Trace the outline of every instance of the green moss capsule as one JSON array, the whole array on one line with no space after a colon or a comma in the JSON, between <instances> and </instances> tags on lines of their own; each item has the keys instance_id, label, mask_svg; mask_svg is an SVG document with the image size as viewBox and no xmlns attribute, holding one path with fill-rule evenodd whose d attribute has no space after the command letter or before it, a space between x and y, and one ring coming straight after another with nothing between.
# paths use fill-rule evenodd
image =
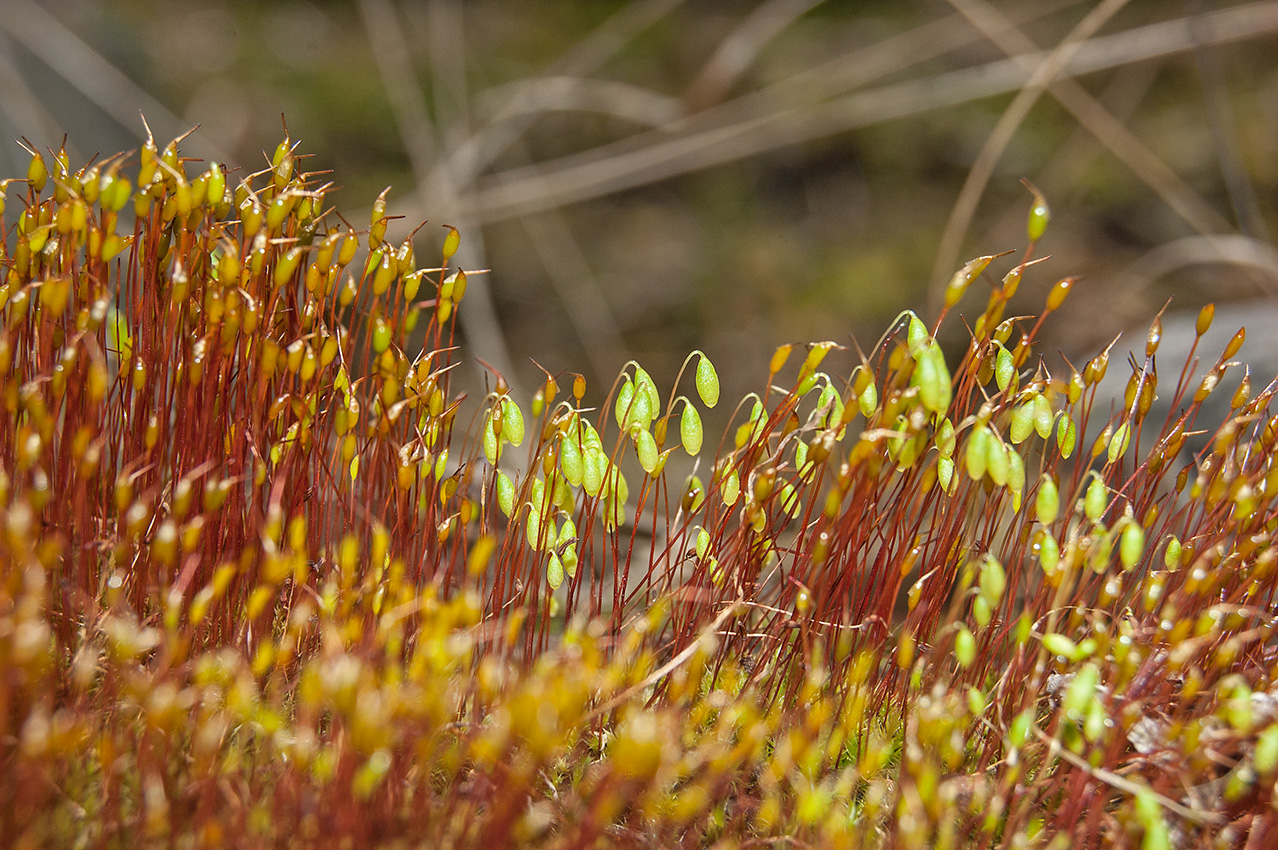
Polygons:
<instances>
[{"instance_id":1,"label":"green moss capsule","mask_svg":"<svg viewBox=\"0 0 1278 850\"><path fill-rule=\"evenodd\" d=\"M1044 475L1040 480L1035 502L1036 518L1038 522L1047 525L1055 521L1059 513L1059 497L1057 485L1051 475Z\"/></svg>"},{"instance_id":2,"label":"green moss capsule","mask_svg":"<svg viewBox=\"0 0 1278 850\"><path fill-rule=\"evenodd\" d=\"M496 484L498 507L505 516L510 517L513 512L516 489L512 479L504 472L498 470Z\"/></svg>"},{"instance_id":3,"label":"green moss capsule","mask_svg":"<svg viewBox=\"0 0 1278 850\"><path fill-rule=\"evenodd\" d=\"M1014 445L1018 445L1028 438L1030 434L1034 432L1034 413L1032 404L1023 404L1018 406L1012 411L1008 433L1009 439Z\"/></svg>"},{"instance_id":4,"label":"green moss capsule","mask_svg":"<svg viewBox=\"0 0 1278 850\"><path fill-rule=\"evenodd\" d=\"M502 433L503 439L517 447L522 444L525 434L525 425L522 413L517 403L507 395L501 399Z\"/></svg>"},{"instance_id":5,"label":"green moss capsule","mask_svg":"<svg viewBox=\"0 0 1278 850\"><path fill-rule=\"evenodd\" d=\"M1045 574L1049 576L1055 574L1060 562L1059 546L1054 536L1048 533L1041 532L1036 538L1036 550L1040 564Z\"/></svg>"},{"instance_id":6,"label":"green moss capsule","mask_svg":"<svg viewBox=\"0 0 1278 850\"><path fill-rule=\"evenodd\" d=\"M716 406L720 393L719 379L712 363L704 354L700 354L695 375L695 381L699 396L707 407L712 408Z\"/></svg>"},{"instance_id":7,"label":"green moss capsule","mask_svg":"<svg viewBox=\"0 0 1278 850\"><path fill-rule=\"evenodd\" d=\"M739 498L740 492L740 480L738 472L734 469L729 474L722 482L720 490L722 499L725 506L730 508L736 504Z\"/></svg>"},{"instance_id":8,"label":"green moss capsule","mask_svg":"<svg viewBox=\"0 0 1278 850\"><path fill-rule=\"evenodd\" d=\"M939 414L947 410L952 399L951 379L943 355L938 347L934 344L924 349L917 359L911 381L918 387L920 401L929 412Z\"/></svg>"},{"instance_id":9,"label":"green moss capsule","mask_svg":"<svg viewBox=\"0 0 1278 850\"><path fill-rule=\"evenodd\" d=\"M1070 660L1078 660L1080 653L1077 644L1066 636L1058 633L1048 633L1042 637L1042 645L1050 654Z\"/></svg>"},{"instance_id":10,"label":"green moss capsule","mask_svg":"<svg viewBox=\"0 0 1278 850\"><path fill-rule=\"evenodd\" d=\"M1094 474L1085 494L1084 501L1084 511L1086 518L1096 522L1104 513L1108 505L1109 496L1108 489L1100 477Z\"/></svg>"},{"instance_id":11,"label":"green moss capsule","mask_svg":"<svg viewBox=\"0 0 1278 850\"><path fill-rule=\"evenodd\" d=\"M1144 529L1134 521L1127 521L1124 525L1120 538L1119 552L1120 556L1120 562L1125 570L1131 570L1139 563L1143 554L1145 543Z\"/></svg>"},{"instance_id":12,"label":"green moss capsule","mask_svg":"<svg viewBox=\"0 0 1278 850\"><path fill-rule=\"evenodd\" d=\"M967 441L965 456L965 468L970 478L974 481L980 481L986 473L990 442L996 442L988 430L988 426L978 425L973 430Z\"/></svg>"},{"instance_id":13,"label":"green moss capsule","mask_svg":"<svg viewBox=\"0 0 1278 850\"><path fill-rule=\"evenodd\" d=\"M699 454L703 441L703 427L699 414L689 402L685 401L680 417L680 437L683 448L689 455L694 457Z\"/></svg>"},{"instance_id":14,"label":"green moss capsule","mask_svg":"<svg viewBox=\"0 0 1278 850\"><path fill-rule=\"evenodd\" d=\"M1122 457L1127 449L1130 437L1130 428L1128 423L1123 421L1114 432L1109 442L1107 454L1108 462L1112 464Z\"/></svg>"},{"instance_id":15,"label":"green moss capsule","mask_svg":"<svg viewBox=\"0 0 1278 850\"><path fill-rule=\"evenodd\" d=\"M637 457L645 473L652 474L657 466L659 452L652 434L644 429L639 429L634 432L633 438Z\"/></svg>"},{"instance_id":16,"label":"green moss capsule","mask_svg":"<svg viewBox=\"0 0 1278 850\"><path fill-rule=\"evenodd\" d=\"M1036 194L1035 201L1030 210L1027 223L1027 235L1030 242L1037 242L1044 234L1051 217L1050 209L1045 199L1040 195Z\"/></svg>"},{"instance_id":17,"label":"green moss capsule","mask_svg":"<svg viewBox=\"0 0 1278 850\"><path fill-rule=\"evenodd\" d=\"M1015 367L1013 355L1010 351L1000 344L995 358L995 379L1000 392L1007 392L1012 385L1015 374Z\"/></svg>"},{"instance_id":18,"label":"green moss capsule","mask_svg":"<svg viewBox=\"0 0 1278 850\"><path fill-rule=\"evenodd\" d=\"M1008 454L1010 449L995 437L991 436L986 442L986 470L992 481L999 486L1007 485L1010 466Z\"/></svg>"},{"instance_id":19,"label":"green moss capsule","mask_svg":"<svg viewBox=\"0 0 1278 850\"><path fill-rule=\"evenodd\" d=\"M1032 404L1034 429L1041 439L1046 440L1051 434L1054 415L1050 401L1043 394L1039 394L1034 397Z\"/></svg>"},{"instance_id":20,"label":"green moss capsule","mask_svg":"<svg viewBox=\"0 0 1278 850\"><path fill-rule=\"evenodd\" d=\"M976 643L973 633L964 625L960 624L956 633L954 651L956 659L961 667L966 668L972 664L976 655Z\"/></svg>"},{"instance_id":21,"label":"green moss capsule","mask_svg":"<svg viewBox=\"0 0 1278 850\"><path fill-rule=\"evenodd\" d=\"M953 459L949 457L940 457L937 463L937 480L944 492L948 493L952 493L953 478L955 465Z\"/></svg>"},{"instance_id":22,"label":"green moss capsule","mask_svg":"<svg viewBox=\"0 0 1278 850\"><path fill-rule=\"evenodd\" d=\"M566 434L561 440L560 447L560 466L565 476L574 487L578 487L582 485L584 471L581 451L574 440Z\"/></svg>"},{"instance_id":23,"label":"green moss capsule","mask_svg":"<svg viewBox=\"0 0 1278 850\"><path fill-rule=\"evenodd\" d=\"M28 167L27 176L28 183L37 195L42 192L47 184L49 173L43 156L37 151L33 151Z\"/></svg>"},{"instance_id":24,"label":"green moss capsule","mask_svg":"<svg viewBox=\"0 0 1278 850\"><path fill-rule=\"evenodd\" d=\"M1067 413L1062 413L1058 421L1056 434L1058 449L1062 458L1067 459L1071 456L1076 446L1077 432L1075 424L1071 416Z\"/></svg>"}]
</instances>

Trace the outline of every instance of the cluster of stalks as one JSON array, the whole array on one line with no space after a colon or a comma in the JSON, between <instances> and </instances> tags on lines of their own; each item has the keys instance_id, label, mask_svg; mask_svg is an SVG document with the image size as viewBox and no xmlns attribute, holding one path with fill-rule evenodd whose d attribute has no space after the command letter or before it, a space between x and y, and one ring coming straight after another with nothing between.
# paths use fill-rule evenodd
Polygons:
<instances>
[{"instance_id":1,"label":"cluster of stalks","mask_svg":"<svg viewBox=\"0 0 1278 850\"><path fill-rule=\"evenodd\" d=\"M1048 219L1036 197L1024 256L993 288L962 355L948 358L935 339L940 324L996 258L980 257L955 274L935 325L907 312L844 378L820 369L834 342L777 349L761 392L738 402L716 452L703 451L702 410L719 402L715 367L697 352L667 393L635 362L605 394L572 375L548 376L531 399L517 399L499 374L482 400L453 388L455 318L468 278L449 266L460 236L446 229L439 268L418 268L413 238L390 244L384 192L361 232L325 208L328 189L284 140L264 170L234 182L217 163L201 171L171 144L73 169L64 151L33 154L26 179L5 181L0 289L0 832L8 846L553 846L1074 847L1269 846L1278 836L1271 796L1278 771L1278 692L1272 691L1278 418L1245 378L1223 423L1197 420L1243 339L1184 365L1176 385L1158 381L1156 320L1121 406L1095 400L1109 353L1053 376L1033 350L1037 332L1074 283L1056 283L1039 318L1004 317ZM1215 432L1199 457L1182 457L1187 434ZM1174 400L1167 421L1145 421L1156 393Z\"/></svg>"}]
</instances>

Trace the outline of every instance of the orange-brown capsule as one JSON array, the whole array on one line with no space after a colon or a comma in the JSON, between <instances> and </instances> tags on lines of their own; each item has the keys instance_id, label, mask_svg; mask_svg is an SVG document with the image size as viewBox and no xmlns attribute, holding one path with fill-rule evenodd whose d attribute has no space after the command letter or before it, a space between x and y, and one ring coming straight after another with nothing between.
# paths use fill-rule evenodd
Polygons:
<instances>
[{"instance_id":1,"label":"orange-brown capsule","mask_svg":"<svg viewBox=\"0 0 1278 850\"><path fill-rule=\"evenodd\" d=\"M1084 377L1085 383L1089 386L1094 385L1103 379L1107 371L1109 359L1109 352L1106 350L1097 355L1089 361L1084 370Z\"/></svg>"},{"instance_id":2,"label":"orange-brown capsule","mask_svg":"<svg viewBox=\"0 0 1278 850\"><path fill-rule=\"evenodd\" d=\"M756 475L752 484L752 492L755 501L761 504L767 502L773 491L775 484L775 470L769 469L761 472Z\"/></svg>"},{"instance_id":3,"label":"orange-brown capsule","mask_svg":"<svg viewBox=\"0 0 1278 850\"><path fill-rule=\"evenodd\" d=\"M1197 318L1196 325L1196 332L1198 337L1202 337L1211 326L1214 319L1215 308L1213 304L1209 303L1202 307Z\"/></svg>"},{"instance_id":4,"label":"orange-brown capsule","mask_svg":"<svg viewBox=\"0 0 1278 850\"><path fill-rule=\"evenodd\" d=\"M1218 384L1222 373L1220 369L1214 367L1204 375L1199 387L1195 393L1193 399L1195 403L1200 403L1206 399L1214 390Z\"/></svg>"},{"instance_id":5,"label":"orange-brown capsule","mask_svg":"<svg viewBox=\"0 0 1278 850\"><path fill-rule=\"evenodd\" d=\"M494 436L500 437L502 433L504 420L501 403L493 406L491 414L491 426Z\"/></svg>"},{"instance_id":6,"label":"orange-brown capsule","mask_svg":"<svg viewBox=\"0 0 1278 850\"><path fill-rule=\"evenodd\" d=\"M787 343L777 347L771 358L769 368L771 375L775 375L780 372L787 360L793 347L792 344Z\"/></svg>"},{"instance_id":7,"label":"orange-brown capsule","mask_svg":"<svg viewBox=\"0 0 1278 850\"><path fill-rule=\"evenodd\" d=\"M372 207L370 219L370 225L375 225L386 217L386 197L391 189L389 185L377 197Z\"/></svg>"},{"instance_id":8,"label":"orange-brown capsule","mask_svg":"<svg viewBox=\"0 0 1278 850\"><path fill-rule=\"evenodd\" d=\"M1245 405L1250 396L1251 387L1250 372L1250 367L1246 367L1243 378L1231 399L1230 405L1232 410L1237 410Z\"/></svg>"},{"instance_id":9,"label":"orange-brown capsule","mask_svg":"<svg viewBox=\"0 0 1278 850\"><path fill-rule=\"evenodd\" d=\"M1156 317L1151 324L1147 337L1146 350L1147 357L1152 357L1156 352L1160 344L1162 333L1161 317Z\"/></svg>"},{"instance_id":10,"label":"orange-brown capsule","mask_svg":"<svg viewBox=\"0 0 1278 850\"><path fill-rule=\"evenodd\" d=\"M1027 331L1023 332L1019 342L1013 351L1013 357L1014 363L1017 368L1023 367L1032 353L1032 341Z\"/></svg>"},{"instance_id":11,"label":"orange-brown capsule","mask_svg":"<svg viewBox=\"0 0 1278 850\"><path fill-rule=\"evenodd\" d=\"M357 234L352 230L348 230L344 237L338 253L338 264L342 266L349 265L354 258L359 246L359 240Z\"/></svg>"},{"instance_id":12,"label":"orange-brown capsule","mask_svg":"<svg viewBox=\"0 0 1278 850\"><path fill-rule=\"evenodd\" d=\"M977 258L969 262L961 269L954 274L947 286L945 294L945 305L946 309L953 307L960 299L972 281L984 271L996 256L991 255Z\"/></svg>"},{"instance_id":13,"label":"orange-brown capsule","mask_svg":"<svg viewBox=\"0 0 1278 850\"><path fill-rule=\"evenodd\" d=\"M1007 273L1002 282L1002 294L1004 298L1011 298L1016 294L1023 276L1025 265L1022 264L1015 267Z\"/></svg>"},{"instance_id":14,"label":"orange-brown capsule","mask_svg":"<svg viewBox=\"0 0 1278 850\"><path fill-rule=\"evenodd\" d=\"M1136 394L1141 384L1141 371L1134 369L1127 383L1124 394L1124 411L1130 411L1136 400Z\"/></svg>"},{"instance_id":15,"label":"orange-brown capsule","mask_svg":"<svg viewBox=\"0 0 1278 850\"><path fill-rule=\"evenodd\" d=\"M1157 385L1157 376L1155 371L1151 371L1146 377L1141 389L1136 411L1138 419L1143 419L1149 412L1152 408L1153 403L1155 399L1155 389Z\"/></svg>"},{"instance_id":16,"label":"orange-brown capsule","mask_svg":"<svg viewBox=\"0 0 1278 850\"><path fill-rule=\"evenodd\" d=\"M273 170L273 182L277 190L282 190L293 177L295 166L295 159L286 142L280 145L284 150Z\"/></svg>"},{"instance_id":17,"label":"orange-brown capsule","mask_svg":"<svg viewBox=\"0 0 1278 850\"><path fill-rule=\"evenodd\" d=\"M1063 303L1070 292L1077 278L1072 277L1068 277L1060 280L1054 285L1047 298L1046 303L1046 308L1049 312L1057 310Z\"/></svg>"},{"instance_id":18,"label":"orange-brown capsule","mask_svg":"<svg viewBox=\"0 0 1278 850\"><path fill-rule=\"evenodd\" d=\"M1227 345L1221 356L1221 360L1228 360L1234 357L1245 341L1246 333L1245 327L1238 330Z\"/></svg>"},{"instance_id":19,"label":"orange-brown capsule","mask_svg":"<svg viewBox=\"0 0 1278 850\"><path fill-rule=\"evenodd\" d=\"M160 160L171 169L180 172L181 166L178 154L177 140L174 140L167 144L160 156Z\"/></svg>"}]
</instances>

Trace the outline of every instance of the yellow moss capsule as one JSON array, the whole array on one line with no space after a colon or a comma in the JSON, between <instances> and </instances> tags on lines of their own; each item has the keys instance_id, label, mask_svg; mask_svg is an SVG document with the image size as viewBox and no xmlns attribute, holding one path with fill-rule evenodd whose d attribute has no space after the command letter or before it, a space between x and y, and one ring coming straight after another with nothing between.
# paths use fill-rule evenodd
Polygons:
<instances>
[{"instance_id":1,"label":"yellow moss capsule","mask_svg":"<svg viewBox=\"0 0 1278 850\"><path fill-rule=\"evenodd\" d=\"M117 213L127 204L132 194L132 184L127 177L113 173L114 169L102 177L100 198L102 206L112 212Z\"/></svg>"},{"instance_id":2,"label":"yellow moss capsule","mask_svg":"<svg viewBox=\"0 0 1278 850\"><path fill-rule=\"evenodd\" d=\"M1046 302L1046 308L1049 312L1057 310L1064 302L1070 293L1077 278L1068 277L1060 280L1055 284L1049 293Z\"/></svg>"},{"instance_id":3,"label":"yellow moss capsule","mask_svg":"<svg viewBox=\"0 0 1278 850\"><path fill-rule=\"evenodd\" d=\"M1234 357L1238 352L1245 340L1246 336L1246 330L1244 326L1238 330L1227 345L1221 356L1222 361L1228 360Z\"/></svg>"},{"instance_id":4,"label":"yellow moss capsule","mask_svg":"<svg viewBox=\"0 0 1278 850\"><path fill-rule=\"evenodd\" d=\"M359 246L359 240L354 231L348 231L343 238L338 254L337 262L341 266L349 265L354 258Z\"/></svg>"},{"instance_id":5,"label":"yellow moss capsule","mask_svg":"<svg viewBox=\"0 0 1278 850\"><path fill-rule=\"evenodd\" d=\"M309 382L314 376L318 367L318 361L315 351L308 342L305 347L302 363L299 372L299 376L302 382Z\"/></svg>"},{"instance_id":6,"label":"yellow moss capsule","mask_svg":"<svg viewBox=\"0 0 1278 850\"><path fill-rule=\"evenodd\" d=\"M1231 398L1230 404L1231 410L1238 410L1246 404L1250 396L1251 387L1250 370L1248 366L1244 372L1244 376Z\"/></svg>"},{"instance_id":7,"label":"yellow moss capsule","mask_svg":"<svg viewBox=\"0 0 1278 850\"><path fill-rule=\"evenodd\" d=\"M1196 333L1198 337L1202 337L1208 331L1212 324L1214 319L1215 309L1214 304L1209 303L1202 307L1198 315L1196 322Z\"/></svg>"},{"instance_id":8,"label":"yellow moss capsule","mask_svg":"<svg viewBox=\"0 0 1278 850\"><path fill-rule=\"evenodd\" d=\"M444 240L442 253L444 266L446 265L456 253L460 244L460 234L456 228L451 226L445 225L449 231Z\"/></svg>"},{"instance_id":9,"label":"yellow moss capsule","mask_svg":"<svg viewBox=\"0 0 1278 850\"><path fill-rule=\"evenodd\" d=\"M410 273L404 277L404 281L403 294L405 302L410 304L416 299L424 272L423 270L418 270Z\"/></svg>"},{"instance_id":10,"label":"yellow moss capsule","mask_svg":"<svg viewBox=\"0 0 1278 850\"><path fill-rule=\"evenodd\" d=\"M1044 197L1035 189L1031 188L1035 198L1029 214L1027 224L1027 235L1030 242L1037 242L1043 235L1050 220L1050 209Z\"/></svg>"},{"instance_id":11,"label":"yellow moss capsule","mask_svg":"<svg viewBox=\"0 0 1278 850\"><path fill-rule=\"evenodd\" d=\"M193 205L192 190L190 185L184 181L177 184L173 191L173 198L176 215L185 218L190 214Z\"/></svg>"},{"instance_id":12,"label":"yellow moss capsule","mask_svg":"<svg viewBox=\"0 0 1278 850\"><path fill-rule=\"evenodd\" d=\"M226 185L225 174L221 166L216 162L212 162L206 174L207 178L206 183L205 200L209 205L214 206L221 203L225 193Z\"/></svg>"},{"instance_id":13,"label":"yellow moss capsule","mask_svg":"<svg viewBox=\"0 0 1278 850\"><path fill-rule=\"evenodd\" d=\"M37 195L42 192L47 184L49 174L43 156L37 151L33 151L28 167L27 178L28 183Z\"/></svg>"},{"instance_id":14,"label":"yellow moss capsule","mask_svg":"<svg viewBox=\"0 0 1278 850\"><path fill-rule=\"evenodd\" d=\"M398 271L398 265L394 255L388 249L380 252L381 256L376 265L373 275L373 290L375 295L382 295L388 290Z\"/></svg>"},{"instance_id":15,"label":"yellow moss capsule","mask_svg":"<svg viewBox=\"0 0 1278 850\"><path fill-rule=\"evenodd\" d=\"M330 336L325 338L321 346L320 354L319 358L320 366L325 368L331 364L335 359L338 352L338 342L336 337Z\"/></svg>"},{"instance_id":16,"label":"yellow moss capsule","mask_svg":"<svg viewBox=\"0 0 1278 850\"><path fill-rule=\"evenodd\" d=\"M278 258L274 271L273 280L276 287L283 287L289 282L299 265L304 251L299 247L292 247Z\"/></svg>"},{"instance_id":17,"label":"yellow moss capsule","mask_svg":"<svg viewBox=\"0 0 1278 850\"><path fill-rule=\"evenodd\" d=\"M390 327L381 317L377 317L373 323L373 331L372 338L374 351L380 354L388 350L391 339L391 331Z\"/></svg>"},{"instance_id":18,"label":"yellow moss capsule","mask_svg":"<svg viewBox=\"0 0 1278 850\"><path fill-rule=\"evenodd\" d=\"M983 273L995 257L994 255L988 255L971 260L955 273L947 285L945 293L945 305L947 309L953 307L960 299L972 282Z\"/></svg>"},{"instance_id":19,"label":"yellow moss capsule","mask_svg":"<svg viewBox=\"0 0 1278 850\"><path fill-rule=\"evenodd\" d=\"M255 197L249 196L239 208L242 232L245 236L251 238L257 235L260 230L264 220L264 212L260 204Z\"/></svg>"},{"instance_id":20,"label":"yellow moss capsule","mask_svg":"<svg viewBox=\"0 0 1278 850\"><path fill-rule=\"evenodd\" d=\"M265 222L267 231L273 235L279 234L293 209L296 202L297 196L291 193L283 193L278 195L270 201L265 214Z\"/></svg>"}]
</instances>

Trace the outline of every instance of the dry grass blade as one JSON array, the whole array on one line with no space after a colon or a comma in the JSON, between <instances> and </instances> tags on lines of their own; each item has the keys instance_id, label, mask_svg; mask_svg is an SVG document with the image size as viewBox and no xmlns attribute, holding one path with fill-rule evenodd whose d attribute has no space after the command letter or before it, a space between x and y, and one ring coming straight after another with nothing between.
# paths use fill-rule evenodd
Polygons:
<instances>
[{"instance_id":1,"label":"dry grass blade","mask_svg":"<svg viewBox=\"0 0 1278 850\"><path fill-rule=\"evenodd\" d=\"M1127 3L1119 2L1097 7L1088 18L1055 49L1005 111L975 159L943 230L931 279L931 302L937 308L949 271L957 264L962 242L997 163L1032 106L1045 91L1052 94L1101 143L1136 174L1183 219L1200 233L1228 232L1231 225L1079 84L1069 80L1053 80L1086 37ZM993 7L983 0L950 0L953 4L1008 55L1024 54L1035 50L1035 45Z\"/></svg>"},{"instance_id":2,"label":"dry grass blade","mask_svg":"<svg viewBox=\"0 0 1278 850\"><path fill-rule=\"evenodd\" d=\"M395 114L404 148L408 153L423 206L428 203L453 225L470 234L460 250L459 261L466 267L473 269L486 267L481 230L469 226L458 201L459 193L467 189L466 177L431 170L437 156L436 134L430 120L398 14L391 0L360 0L359 7L364 18L381 78ZM476 277L471 287L476 308L460 317L463 328L475 345L476 355L513 380L515 370L486 278ZM431 26L460 25L461 16L457 11L431 4ZM461 67L435 76L437 91L449 81L458 84L457 71L465 72L463 62ZM440 44L460 46L460 33L452 32L438 37ZM465 103L465 89L450 98L459 103Z\"/></svg>"},{"instance_id":3,"label":"dry grass blade","mask_svg":"<svg viewBox=\"0 0 1278 850\"><path fill-rule=\"evenodd\" d=\"M696 109L718 102L733 86L754 62L757 56L772 39L799 18L820 4L824 0L764 0L724 38L685 92L684 99Z\"/></svg>"},{"instance_id":4,"label":"dry grass blade","mask_svg":"<svg viewBox=\"0 0 1278 850\"><path fill-rule=\"evenodd\" d=\"M759 117L777 111L793 110L797 104L809 104L845 93L973 42L976 36L961 25L961 16L952 15L837 57L760 89L687 115L650 134L641 133L612 144L591 155L614 156L631 153L674 136L716 132L736 124L755 122ZM521 112L519 119L478 128L472 136L461 143L439 168L478 176L530 125L535 115ZM1056 4L1033 3L1031 10L1017 17L1021 21L1050 13L1073 0L1063 0ZM577 48L556 65L584 72L591 66L576 60ZM529 165L525 170L535 172L542 166ZM593 59L595 52L582 50ZM524 82L531 85L537 78Z\"/></svg>"},{"instance_id":5,"label":"dry grass blade","mask_svg":"<svg viewBox=\"0 0 1278 850\"><path fill-rule=\"evenodd\" d=\"M1262 294L1272 296L1278 294L1278 250L1270 243L1238 234L1222 234L1207 236L1189 236L1158 246L1131 263L1116 276L1114 286L1122 291L1134 291L1176 270L1195 265L1232 265L1256 270L1261 273L1254 278L1262 284Z\"/></svg>"},{"instance_id":6,"label":"dry grass blade","mask_svg":"<svg viewBox=\"0 0 1278 850\"><path fill-rule=\"evenodd\" d=\"M1197 45L1193 53L1202 87L1208 119L1220 165L1220 169L1236 220L1242 233L1256 239L1267 240L1264 218L1254 187L1249 179L1243 158L1231 108L1227 100L1224 75L1219 56L1219 48ZM1197 0L1192 0L1189 8L1201 13L1203 4ZM1200 37L1208 37L1209 33L1204 31Z\"/></svg>"},{"instance_id":7,"label":"dry grass blade","mask_svg":"<svg viewBox=\"0 0 1278 850\"><path fill-rule=\"evenodd\" d=\"M152 121L161 135L175 137L188 128L188 124L157 99L135 83L66 27L45 8L31 0L5 0L0 26L81 92L121 126L133 134L138 134L138 115L140 111ZM233 162L233 156L198 137L192 141L192 148L205 158L222 162Z\"/></svg>"},{"instance_id":8,"label":"dry grass blade","mask_svg":"<svg viewBox=\"0 0 1278 850\"><path fill-rule=\"evenodd\" d=\"M713 129L665 138L645 138L639 148L633 140L575 155L529 167L499 172L480 181L476 194L463 199L478 220L488 222L601 196L789 145L1021 89L1031 75L1026 69L1040 66L1049 54L1037 52L1010 59L873 89L798 108L774 110ZM1081 75L1188 50L1198 42L1189 29L1189 20L1179 19L1094 38L1080 44L1073 60L1062 69L1061 76ZM1205 14L1213 44L1260 38L1278 30L1278 7L1265 1Z\"/></svg>"}]
</instances>

